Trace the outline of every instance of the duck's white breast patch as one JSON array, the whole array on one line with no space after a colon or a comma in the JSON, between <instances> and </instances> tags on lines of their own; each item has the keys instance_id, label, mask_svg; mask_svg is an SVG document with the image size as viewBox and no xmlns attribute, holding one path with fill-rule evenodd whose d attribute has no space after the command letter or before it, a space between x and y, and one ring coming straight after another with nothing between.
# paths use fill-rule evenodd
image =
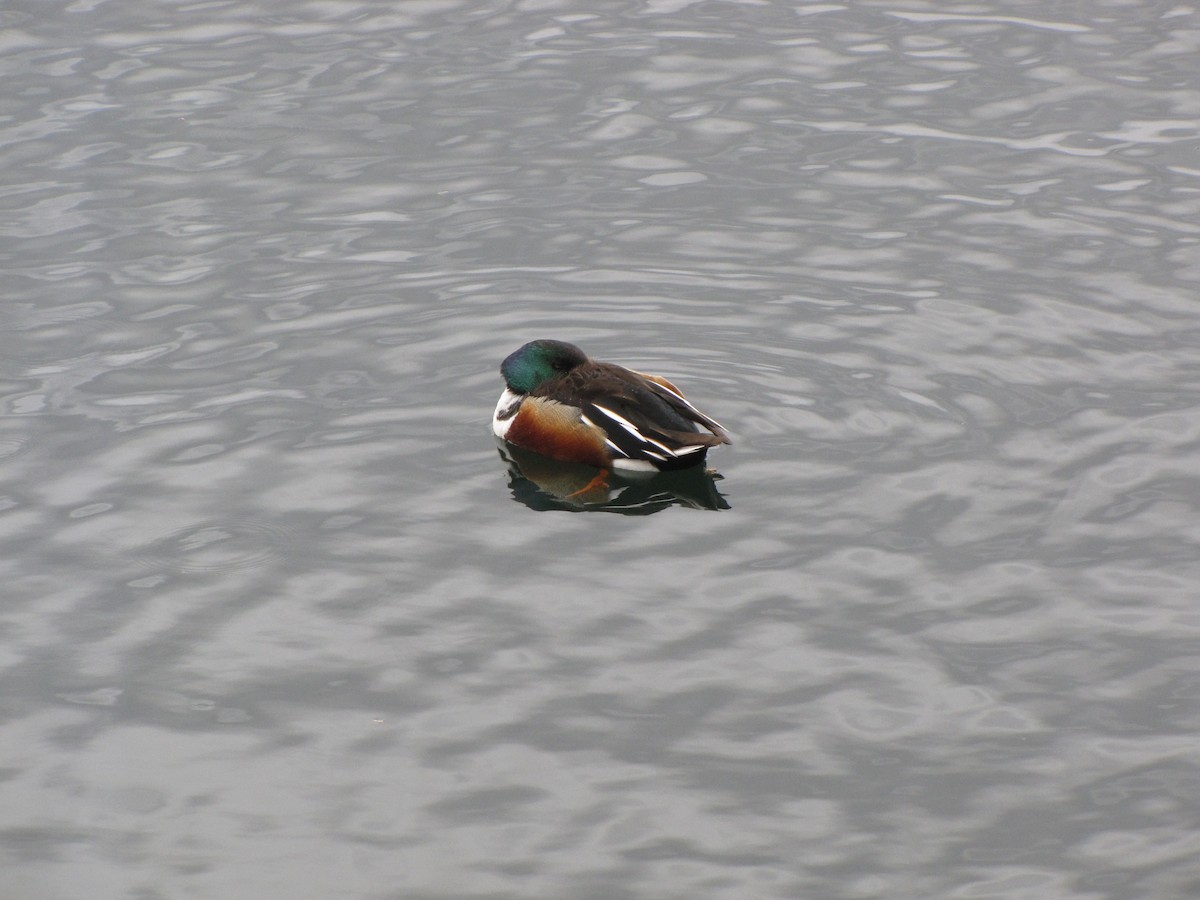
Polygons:
<instances>
[{"instance_id":1,"label":"duck's white breast patch","mask_svg":"<svg viewBox=\"0 0 1200 900\"><path fill-rule=\"evenodd\" d=\"M493 417L492 425L494 434L499 438L504 439L515 418L523 397L506 388L499 399Z\"/></svg>"}]
</instances>

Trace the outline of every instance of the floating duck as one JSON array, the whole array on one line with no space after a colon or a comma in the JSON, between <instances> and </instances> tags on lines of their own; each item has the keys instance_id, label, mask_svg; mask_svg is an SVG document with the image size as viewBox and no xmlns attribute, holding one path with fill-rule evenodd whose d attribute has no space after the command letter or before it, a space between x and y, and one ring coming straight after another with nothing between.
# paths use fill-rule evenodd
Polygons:
<instances>
[{"instance_id":1,"label":"floating duck","mask_svg":"<svg viewBox=\"0 0 1200 900\"><path fill-rule=\"evenodd\" d=\"M503 361L500 371L507 385L496 407L492 422L494 434L507 443L555 460L587 464L603 470L599 478L613 469L629 472L648 472L683 469L702 464L709 448L731 442L727 432L720 424L694 407L672 383L661 377L640 373L615 364L593 361L576 345L556 340L535 340L522 346Z\"/></svg>"}]
</instances>

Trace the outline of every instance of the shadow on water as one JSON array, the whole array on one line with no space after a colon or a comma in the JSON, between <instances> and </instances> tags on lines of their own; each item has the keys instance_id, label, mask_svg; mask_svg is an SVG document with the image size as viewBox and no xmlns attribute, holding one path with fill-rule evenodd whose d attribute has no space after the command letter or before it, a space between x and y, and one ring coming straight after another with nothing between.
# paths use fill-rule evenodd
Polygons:
<instances>
[{"instance_id":1,"label":"shadow on water","mask_svg":"<svg viewBox=\"0 0 1200 900\"><path fill-rule=\"evenodd\" d=\"M602 482L593 485L598 470L590 466L556 461L504 443L497 450L508 467L509 485L515 499L535 510L600 511L631 515L649 515L676 505L697 509L719 510L731 507L717 489L715 482L723 476L701 466L677 471L630 477L612 473Z\"/></svg>"}]
</instances>

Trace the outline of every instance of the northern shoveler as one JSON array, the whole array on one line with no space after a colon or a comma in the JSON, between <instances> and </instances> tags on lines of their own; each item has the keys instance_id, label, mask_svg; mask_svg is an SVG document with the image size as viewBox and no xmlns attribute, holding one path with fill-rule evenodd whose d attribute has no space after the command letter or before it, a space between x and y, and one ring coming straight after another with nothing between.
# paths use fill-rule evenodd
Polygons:
<instances>
[{"instance_id":1,"label":"northern shoveler","mask_svg":"<svg viewBox=\"0 0 1200 900\"><path fill-rule=\"evenodd\" d=\"M497 405L492 422L495 435L513 445L561 461L585 463L604 470L648 471L682 469L703 463L708 448L731 442L723 426L694 407L673 384L661 377L641 373L613 364L594 361L575 345L557 340L534 340L505 358L500 369L506 385Z\"/></svg>"}]
</instances>

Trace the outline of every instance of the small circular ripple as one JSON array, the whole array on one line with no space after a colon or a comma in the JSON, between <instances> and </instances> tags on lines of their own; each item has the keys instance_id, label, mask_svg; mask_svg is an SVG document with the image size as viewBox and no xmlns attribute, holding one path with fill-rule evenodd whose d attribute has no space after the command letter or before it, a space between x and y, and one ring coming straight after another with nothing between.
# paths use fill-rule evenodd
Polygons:
<instances>
[{"instance_id":1,"label":"small circular ripple","mask_svg":"<svg viewBox=\"0 0 1200 900\"><path fill-rule=\"evenodd\" d=\"M273 525L251 522L197 524L177 531L146 546L137 553L139 563L158 569L165 568L181 573L197 573L243 569L261 566L284 556L294 537L286 530Z\"/></svg>"}]
</instances>

